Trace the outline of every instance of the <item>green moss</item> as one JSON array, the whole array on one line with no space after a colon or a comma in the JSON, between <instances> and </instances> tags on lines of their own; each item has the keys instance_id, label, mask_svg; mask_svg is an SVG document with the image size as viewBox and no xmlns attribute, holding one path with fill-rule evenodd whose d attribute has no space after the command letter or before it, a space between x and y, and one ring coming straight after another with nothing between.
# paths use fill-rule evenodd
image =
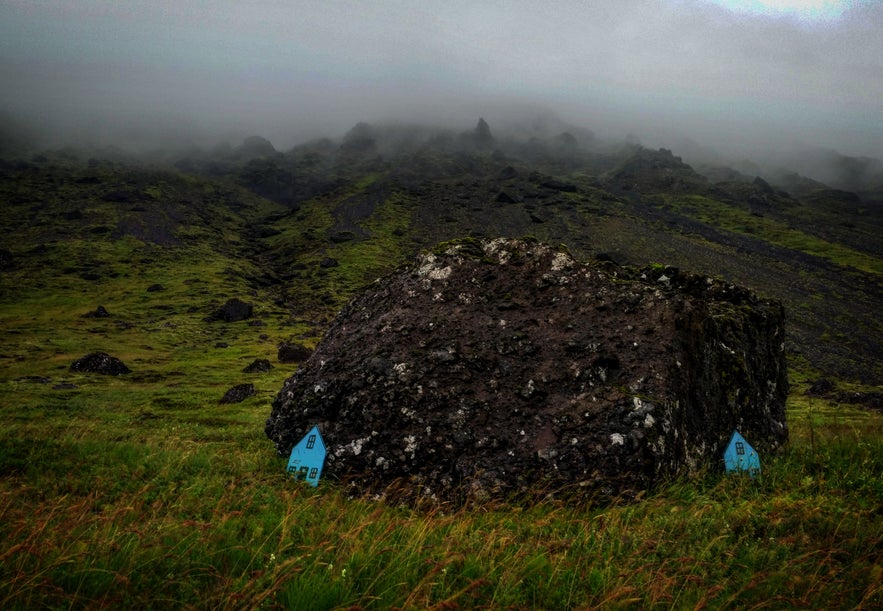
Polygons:
<instances>
[{"instance_id":1,"label":"green moss","mask_svg":"<svg viewBox=\"0 0 883 611\"><path fill-rule=\"evenodd\" d=\"M722 203L707 197L696 195L688 196L666 196L665 201L675 209L713 226L739 233L749 234L774 244L823 258L843 267L851 267L872 274L883 275L883 259L847 247L841 244L830 242L791 227L779 221L764 217L757 217L746 210Z\"/></svg>"}]
</instances>

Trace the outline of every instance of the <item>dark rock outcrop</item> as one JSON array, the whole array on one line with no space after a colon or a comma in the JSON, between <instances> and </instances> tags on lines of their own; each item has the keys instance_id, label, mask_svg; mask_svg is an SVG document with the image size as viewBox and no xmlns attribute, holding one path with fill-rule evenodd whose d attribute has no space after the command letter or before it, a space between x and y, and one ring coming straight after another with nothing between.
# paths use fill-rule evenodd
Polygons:
<instances>
[{"instance_id":1,"label":"dark rock outcrop","mask_svg":"<svg viewBox=\"0 0 883 611\"><path fill-rule=\"evenodd\" d=\"M226 392L220 400L221 404L239 403L250 397L255 395L255 390L254 385L250 383L236 385L230 388Z\"/></svg>"},{"instance_id":2,"label":"dark rock outcrop","mask_svg":"<svg viewBox=\"0 0 883 611\"><path fill-rule=\"evenodd\" d=\"M277 358L280 363L296 363L306 361L312 355L313 351L303 345L287 342L283 342L278 346Z\"/></svg>"},{"instance_id":3,"label":"dark rock outcrop","mask_svg":"<svg viewBox=\"0 0 883 611\"><path fill-rule=\"evenodd\" d=\"M495 139L492 134L489 125L484 119L480 117L474 132L474 142L479 148L486 149L491 148L495 143Z\"/></svg>"},{"instance_id":4,"label":"dark rock outcrop","mask_svg":"<svg viewBox=\"0 0 883 611\"><path fill-rule=\"evenodd\" d=\"M270 371L273 367L268 359L256 359L244 368L242 372L249 373L265 373Z\"/></svg>"},{"instance_id":5,"label":"dark rock outcrop","mask_svg":"<svg viewBox=\"0 0 883 611\"><path fill-rule=\"evenodd\" d=\"M106 318L110 317L109 311L102 305L98 305L96 310L87 313L82 316L90 318Z\"/></svg>"},{"instance_id":6,"label":"dark rock outcrop","mask_svg":"<svg viewBox=\"0 0 883 611\"><path fill-rule=\"evenodd\" d=\"M251 318L253 314L253 304L244 302L237 298L231 298L212 315L212 320L222 320L226 322L237 322Z\"/></svg>"},{"instance_id":7,"label":"dark rock outcrop","mask_svg":"<svg viewBox=\"0 0 883 611\"><path fill-rule=\"evenodd\" d=\"M8 271L14 269L15 265L15 261L12 253L8 250L0 248L0 271Z\"/></svg>"},{"instance_id":8,"label":"dark rock outcrop","mask_svg":"<svg viewBox=\"0 0 883 611\"><path fill-rule=\"evenodd\" d=\"M240 159L249 159L268 156L275 154L276 150L270 141L260 136L249 136L232 152L234 156Z\"/></svg>"},{"instance_id":9,"label":"dark rock outcrop","mask_svg":"<svg viewBox=\"0 0 883 611\"><path fill-rule=\"evenodd\" d=\"M70 364L70 371L80 372L95 373L114 376L131 373L131 370L119 359L102 352L97 352L88 354Z\"/></svg>"},{"instance_id":10,"label":"dark rock outcrop","mask_svg":"<svg viewBox=\"0 0 883 611\"><path fill-rule=\"evenodd\" d=\"M456 502L472 498L498 498L560 490L580 496L626 494L649 486L663 477L722 467L722 451L735 428L762 452L779 446L787 439L784 405L788 389L784 348L783 309L779 303L761 300L744 288L666 267L630 268L603 261L576 262L566 251L533 241L500 239L483 241L468 240L444 245L371 285L340 312L310 359L288 379L274 401L265 431L283 457L313 424L320 426L329 450L325 473L350 483L357 492L385 493L409 500L427 498Z\"/></svg>"}]
</instances>

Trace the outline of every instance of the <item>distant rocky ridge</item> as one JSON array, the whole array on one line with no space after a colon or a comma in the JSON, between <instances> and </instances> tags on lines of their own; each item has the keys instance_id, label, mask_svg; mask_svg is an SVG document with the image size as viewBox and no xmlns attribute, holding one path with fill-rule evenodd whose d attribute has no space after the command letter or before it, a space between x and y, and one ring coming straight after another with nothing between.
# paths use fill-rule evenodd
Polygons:
<instances>
[{"instance_id":1,"label":"distant rocky ridge","mask_svg":"<svg viewBox=\"0 0 883 611\"><path fill-rule=\"evenodd\" d=\"M357 493L374 493L398 499L459 502L559 490L582 496L628 494L652 485L660 477L722 467L721 451L735 428L762 450L778 447L787 439L784 404L788 392L782 306L731 284L665 267L629 268L603 261L578 262L565 250L527 239L466 240L445 244L369 286L340 313L311 357L285 384L274 401L265 431L283 457L312 425L319 425L329 449L325 474L346 481Z\"/></svg>"}]
</instances>

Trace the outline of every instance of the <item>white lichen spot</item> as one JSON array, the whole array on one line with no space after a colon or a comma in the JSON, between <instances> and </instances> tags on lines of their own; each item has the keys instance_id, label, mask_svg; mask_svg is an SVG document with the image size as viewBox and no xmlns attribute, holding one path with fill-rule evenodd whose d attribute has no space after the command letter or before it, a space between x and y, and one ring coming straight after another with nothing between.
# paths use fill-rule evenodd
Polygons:
<instances>
[{"instance_id":1,"label":"white lichen spot","mask_svg":"<svg viewBox=\"0 0 883 611\"><path fill-rule=\"evenodd\" d=\"M397 375L401 377L407 373L408 365L404 362L394 364L393 369Z\"/></svg>"},{"instance_id":2,"label":"white lichen spot","mask_svg":"<svg viewBox=\"0 0 883 611\"><path fill-rule=\"evenodd\" d=\"M410 455L411 459L414 459L417 447L417 443L415 435L409 435L404 438L405 446L405 453Z\"/></svg>"},{"instance_id":3,"label":"white lichen spot","mask_svg":"<svg viewBox=\"0 0 883 611\"><path fill-rule=\"evenodd\" d=\"M472 296L466 293L460 293L458 296L458 300L465 305L468 305L472 303Z\"/></svg>"},{"instance_id":4,"label":"white lichen spot","mask_svg":"<svg viewBox=\"0 0 883 611\"><path fill-rule=\"evenodd\" d=\"M362 438L353 440L346 446L353 455L358 456L362 452L364 444L370 440L370 436L365 438Z\"/></svg>"},{"instance_id":5,"label":"white lichen spot","mask_svg":"<svg viewBox=\"0 0 883 611\"><path fill-rule=\"evenodd\" d=\"M565 253L559 252L555 254L553 259L551 268L553 272L558 272L562 270L567 269L573 266L574 262L572 258Z\"/></svg>"},{"instance_id":6,"label":"white lichen spot","mask_svg":"<svg viewBox=\"0 0 883 611\"><path fill-rule=\"evenodd\" d=\"M435 267L436 259L435 254L428 253L423 258L422 265L419 267L417 272L418 276L423 277L427 276Z\"/></svg>"},{"instance_id":7,"label":"white lichen spot","mask_svg":"<svg viewBox=\"0 0 883 611\"><path fill-rule=\"evenodd\" d=\"M649 412L645 417L644 422L644 427L650 429L648 428L652 428L655 423L655 419L653 417Z\"/></svg>"},{"instance_id":8,"label":"white lichen spot","mask_svg":"<svg viewBox=\"0 0 883 611\"><path fill-rule=\"evenodd\" d=\"M507 324L507 321L503 319L500 319L498 324L501 328L505 328Z\"/></svg>"},{"instance_id":9,"label":"white lichen spot","mask_svg":"<svg viewBox=\"0 0 883 611\"><path fill-rule=\"evenodd\" d=\"M447 280L450 276L452 272L452 268L449 266L442 268L437 268L433 269L428 272L427 277L431 280Z\"/></svg>"},{"instance_id":10,"label":"white lichen spot","mask_svg":"<svg viewBox=\"0 0 883 611\"><path fill-rule=\"evenodd\" d=\"M624 445L625 439L623 435L618 433L614 433L610 435L610 441L612 445Z\"/></svg>"},{"instance_id":11,"label":"white lichen spot","mask_svg":"<svg viewBox=\"0 0 883 611\"><path fill-rule=\"evenodd\" d=\"M434 293L433 296L433 301L438 302L444 302L444 298L442 293L440 292L438 293Z\"/></svg>"}]
</instances>

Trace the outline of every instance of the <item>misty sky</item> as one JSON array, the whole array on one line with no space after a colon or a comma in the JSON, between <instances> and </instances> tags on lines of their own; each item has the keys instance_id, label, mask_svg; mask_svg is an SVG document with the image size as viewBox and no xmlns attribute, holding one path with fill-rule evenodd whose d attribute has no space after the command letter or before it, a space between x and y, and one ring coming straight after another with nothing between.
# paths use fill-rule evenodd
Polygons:
<instances>
[{"instance_id":1,"label":"misty sky","mask_svg":"<svg viewBox=\"0 0 883 611\"><path fill-rule=\"evenodd\" d=\"M725 151L733 147L805 144L837 148L846 153L883 156L883 3L879 0L744 0L464 1L202 0L0 0L0 109L27 114L42 124L98 134L177 135L188 133L260 133L281 147L318 135L338 136L357 121L405 120L469 127L484 115L493 127L523 112L552 110L567 120L613 138L633 132L649 142L672 143L683 135Z\"/></svg>"}]
</instances>

